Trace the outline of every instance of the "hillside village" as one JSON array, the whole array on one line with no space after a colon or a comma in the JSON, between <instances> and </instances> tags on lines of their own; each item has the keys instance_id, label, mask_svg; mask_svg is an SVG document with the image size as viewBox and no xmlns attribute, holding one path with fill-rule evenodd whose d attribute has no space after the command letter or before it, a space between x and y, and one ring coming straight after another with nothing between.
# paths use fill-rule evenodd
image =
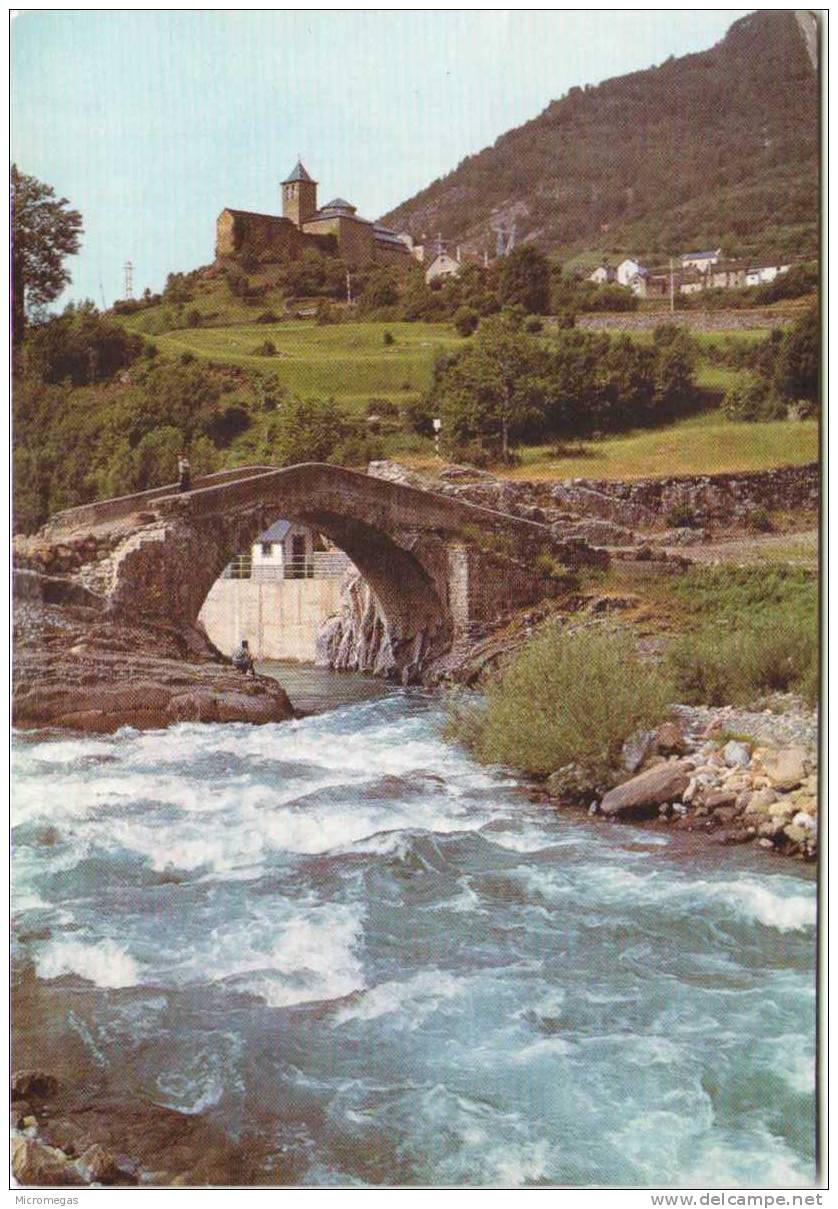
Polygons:
<instances>
[{"instance_id":1,"label":"hillside village","mask_svg":"<svg viewBox=\"0 0 838 1209\"><path fill-rule=\"evenodd\" d=\"M677 266L672 262L667 267L647 268L636 258L627 256L617 263L605 262L597 266L587 279L598 285L614 283L629 289L639 298L654 298L667 297L675 293L689 295L712 289L738 289L772 283L780 274L788 272L795 260L724 259L721 247L713 250L687 252L679 257Z\"/></svg>"}]
</instances>

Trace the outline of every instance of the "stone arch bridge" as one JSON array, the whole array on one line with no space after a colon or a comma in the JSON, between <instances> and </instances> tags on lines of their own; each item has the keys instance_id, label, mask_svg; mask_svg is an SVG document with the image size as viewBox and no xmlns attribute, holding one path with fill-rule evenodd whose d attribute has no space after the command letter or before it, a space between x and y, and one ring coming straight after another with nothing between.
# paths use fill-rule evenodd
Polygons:
<instances>
[{"instance_id":1,"label":"stone arch bridge","mask_svg":"<svg viewBox=\"0 0 838 1209\"><path fill-rule=\"evenodd\" d=\"M181 627L193 627L209 590L233 556L250 545L278 516L301 522L320 532L346 552L371 589L388 637L392 669L405 683L417 678L423 667L481 626L556 591L550 567L596 560L596 553L580 542L556 541L548 526L337 466L311 463L281 469L265 466L246 467L196 479L190 492L180 494L173 486L85 505L54 515L35 540L70 554L57 565L114 618L131 622L160 619Z\"/></svg>"}]
</instances>

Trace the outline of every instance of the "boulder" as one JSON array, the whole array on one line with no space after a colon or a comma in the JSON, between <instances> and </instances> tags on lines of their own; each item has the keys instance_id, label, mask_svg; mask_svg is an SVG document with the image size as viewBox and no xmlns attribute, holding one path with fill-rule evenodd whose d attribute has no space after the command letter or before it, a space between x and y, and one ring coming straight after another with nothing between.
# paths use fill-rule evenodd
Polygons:
<instances>
[{"instance_id":1,"label":"boulder","mask_svg":"<svg viewBox=\"0 0 838 1209\"><path fill-rule=\"evenodd\" d=\"M621 753L623 766L627 772L634 773L640 768L653 749L657 732L650 730L640 730L635 732L624 742Z\"/></svg>"},{"instance_id":2,"label":"boulder","mask_svg":"<svg viewBox=\"0 0 838 1209\"><path fill-rule=\"evenodd\" d=\"M63 1152L48 1146L34 1139L17 1137L12 1139L11 1149L12 1173L18 1183L25 1186L43 1187L84 1186L85 1180Z\"/></svg>"},{"instance_id":3,"label":"boulder","mask_svg":"<svg viewBox=\"0 0 838 1209\"><path fill-rule=\"evenodd\" d=\"M548 794L554 798L567 801L578 801L594 793L597 788L590 776L575 763L571 763L553 772L547 779L545 785Z\"/></svg>"},{"instance_id":4,"label":"boulder","mask_svg":"<svg viewBox=\"0 0 838 1209\"><path fill-rule=\"evenodd\" d=\"M101 1145L95 1143L86 1149L82 1155L76 1160L75 1166L80 1175L88 1182L108 1185L118 1183L133 1182L132 1177L122 1170L115 1156Z\"/></svg>"},{"instance_id":5,"label":"boulder","mask_svg":"<svg viewBox=\"0 0 838 1209\"><path fill-rule=\"evenodd\" d=\"M58 1081L53 1075L37 1070L28 1069L14 1072L11 1079L11 1101L28 1101L51 1098L58 1092Z\"/></svg>"},{"instance_id":6,"label":"boulder","mask_svg":"<svg viewBox=\"0 0 838 1209\"><path fill-rule=\"evenodd\" d=\"M787 825L783 828L783 833L793 844L800 844L810 839L812 834L810 829L792 822Z\"/></svg>"},{"instance_id":7,"label":"boulder","mask_svg":"<svg viewBox=\"0 0 838 1209\"><path fill-rule=\"evenodd\" d=\"M672 719L663 723L657 730L654 741L655 748L661 755L683 755L687 750L687 743L681 726Z\"/></svg>"},{"instance_id":8,"label":"boulder","mask_svg":"<svg viewBox=\"0 0 838 1209\"><path fill-rule=\"evenodd\" d=\"M806 751L801 747L788 747L766 755L764 762L764 769L776 788L787 791L798 788L807 776L809 769Z\"/></svg>"},{"instance_id":9,"label":"boulder","mask_svg":"<svg viewBox=\"0 0 838 1209\"><path fill-rule=\"evenodd\" d=\"M736 793L724 789L709 792L703 798L703 805L707 807L710 811L714 811L720 808L734 807L736 803Z\"/></svg>"},{"instance_id":10,"label":"boulder","mask_svg":"<svg viewBox=\"0 0 838 1209\"><path fill-rule=\"evenodd\" d=\"M599 809L602 814L613 817L634 816L655 811L660 805L679 799L688 786L693 763L686 761L675 761L654 767L613 788L603 798Z\"/></svg>"},{"instance_id":11,"label":"boulder","mask_svg":"<svg viewBox=\"0 0 838 1209\"><path fill-rule=\"evenodd\" d=\"M766 814L770 812L770 808L777 802L778 794L771 788L762 788L751 794L744 812L747 815L753 815Z\"/></svg>"}]
</instances>

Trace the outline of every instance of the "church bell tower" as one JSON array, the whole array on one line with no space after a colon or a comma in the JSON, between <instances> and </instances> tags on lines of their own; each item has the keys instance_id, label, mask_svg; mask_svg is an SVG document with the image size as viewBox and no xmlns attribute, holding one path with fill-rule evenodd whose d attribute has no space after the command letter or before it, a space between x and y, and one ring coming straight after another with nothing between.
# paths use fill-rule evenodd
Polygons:
<instances>
[{"instance_id":1,"label":"church bell tower","mask_svg":"<svg viewBox=\"0 0 838 1209\"><path fill-rule=\"evenodd\" d=\"M299 159L296 165L289 176L282 184L282 214L299 228L317 212L317 182L311 178Z\"/></svg>"}]
</instances>

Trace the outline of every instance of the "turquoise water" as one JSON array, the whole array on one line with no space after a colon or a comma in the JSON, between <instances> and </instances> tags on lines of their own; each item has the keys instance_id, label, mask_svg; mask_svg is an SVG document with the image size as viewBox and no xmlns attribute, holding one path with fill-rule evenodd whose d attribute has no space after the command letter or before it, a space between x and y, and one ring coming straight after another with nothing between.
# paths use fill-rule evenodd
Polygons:
<instances>
[{"instance_id":1,"label":"turquoise water","mask_svg":"<svg viewBox=\"0 0 838 1209\"><path fill-rule=\"evenodd\" d=\"M213 1118L235 1138L245 1132L260 1137L267 1170L300 1184L804 1185L814 1180L815 885L810 870L739 851L685 846L681 839L565 816L529 802L514 778L478 767L438 736L439 705L426 694L397 692L278 726L184 724L165 731L97 736L20 736L15 740L13 948L16 976L35 1008L18 1026L23 1053L59 1073L87 1069L126 1093Z\"/></svg>"}]
</instances>

